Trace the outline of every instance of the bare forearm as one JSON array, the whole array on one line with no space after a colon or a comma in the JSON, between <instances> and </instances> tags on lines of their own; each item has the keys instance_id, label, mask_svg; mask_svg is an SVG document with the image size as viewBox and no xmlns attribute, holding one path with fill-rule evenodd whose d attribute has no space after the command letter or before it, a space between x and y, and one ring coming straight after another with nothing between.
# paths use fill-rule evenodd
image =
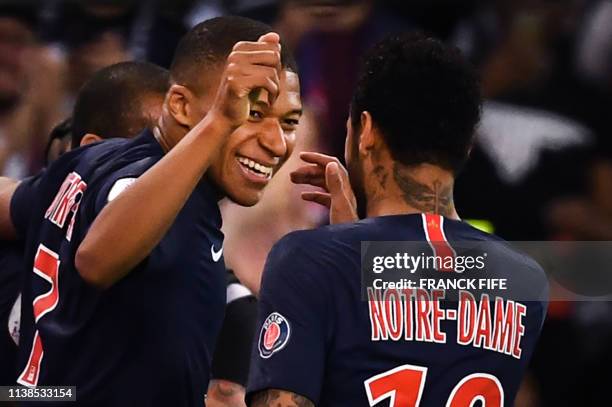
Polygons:
<instances>
[{"instance_id":1,"label":"bare forearm","mask_svg":"<svg viewBox=\"0 0 612 407\"><path fill-rule=\"evenodd\" d=\"M197 125L164 157L100 212L77 251L75 265L82 277L90 283L103 288L111 285L123 277L149 254L165 234L206 170L223 141L249 118L250 104L248 97L254 89L262 88L267 91L271 101L279 94L280 40L277 34L270 33L260 37L257 42L238 42L229 56L221 77L214 103L206 117Z\"/></svg>"},{"instance_id":2,"label":"bare forearm","mask_svg":"<svg viewBox=\"0 0 612 407\"><path fill-rule=\"evenodd\" d=\"M255 394L248 407L314 407L314 403L305 397L288 391L273 389L269 389Z\"/></svg>"},{"instance_id":3,"label":"bare forearm","mask_svg":"<svg viewBox=\"0 0 612 407\"><path fill-rule=\"evenodd\" d=\"M15 239L16 233L10 214L10 203L14 192L18 186L19 182L10 178L4 177L0 177L0 237L4 239Z\"/></svg>"},{"instance_id":4,"label":"bare forearm","mask_svg":"<svg viewBox=\"0 0 612 407\"><path fill-rule=\"evenodd\" d=\"M207 169L222 140L233 130L221 122L215 121L213 117L207 117L189 132L173 149L100 212L77 251L75 262L77 269L86 281L103 288L111 285L123 277L149 254L167 232L179 212Z\"/></svg>"}]
</instances>

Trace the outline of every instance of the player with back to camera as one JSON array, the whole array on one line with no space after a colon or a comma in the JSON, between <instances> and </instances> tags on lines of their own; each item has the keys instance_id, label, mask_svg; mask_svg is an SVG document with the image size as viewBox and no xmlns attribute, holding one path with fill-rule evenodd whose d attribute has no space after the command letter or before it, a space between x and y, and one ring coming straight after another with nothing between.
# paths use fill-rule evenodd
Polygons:
<instances>
[{"instance_id":1,"label":"player with back to camera","mask_svg":"<svg viewBox=\"0 0 612 407\"><path fill-rule=\"evenodd\" d=\"M293 181L323 187L324 191L306 192L303 198L330 206L332 223L346 223L290 233L275 245L268 257L259 298L259 340L253 352L247 397L249 406L434 406L469 407L478 399L488 406L511 406L541 330L546 308L547 283L542 269L534 261L512 250L502 240L475 229L459 219L452 197L454 179L468 156L480 114L481 100L477 76L458 51L424 35L392 35L371 49L353 96L347 128L345 156L348 172L334 158L316 153L302 153L302 158L309 164L292 173ZM487 277L505 277L529 287L533 296L524 300L511 297L498 304L481 296L477 302L479 329L470 329L471 338L458 335L459 317L446 319L432 309L438 301L411 290L368 291L367 301L361 298L361 241L422 241L435 247L452 247L454 241L483 242L495 249L487 264ZM367 218L357 221L358 205ZM451 301L439 307L454 306Z\"/></svg>"},{"instance_id":2,"label":"player with back to camera","mask_svg":"<svg viewBox=\"0 0 612 407\"><path fill-rule=\"evenodd\" d=\"M17 188L6 178L0 190L0 229L5 236L16 232L26 237L32 290L37 294L50 293L55 303L33 303L36 328L31 355L18 380L25 385L70 384L78 387L77 405L202 405L209 377L211 353L221 324L225 302L225 272L223 264L218 199L226 196L243 205L255 205L272 174L291 151L301 110L298 79L292 59L268 26L248 19L224 16L197 25L180 42L170 71L172 83L164 101L160 122L155 132L146 131L132 140L110 140L64 154L47 172L40 183L24 181ZM34 208L23 208L22 201L36 195Z\"/></svg>"}]
</instances>

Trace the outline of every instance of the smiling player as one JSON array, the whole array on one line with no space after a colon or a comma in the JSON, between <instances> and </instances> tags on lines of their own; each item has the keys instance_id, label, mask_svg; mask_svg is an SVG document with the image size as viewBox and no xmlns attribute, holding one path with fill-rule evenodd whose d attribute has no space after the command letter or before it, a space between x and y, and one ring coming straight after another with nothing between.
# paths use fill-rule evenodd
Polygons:
<instances>
[{"instance_id":1,"label":"smiling player","mask_svg":"<svg viewBox=\"0 0 612 407\"><path fill-rule=\"evenodd\" d=\"M223 16L197 25L180 42L170 71L172 84L166 96L158 129L146 132L132 140L110 140L65 154L36 182L23 181L17 188L5 179L0 189L0 209L5 208L10 198L10 213L0 210L0 225L5 236L14 230L26 240L32 290L24 301L29 301L37 324L30 355L18 380L25 385L77 385L77 403L89 405L202 405L209 377L210 359L222 319L225 302L225 273L222 257L221 221L217 201L225 195L242 205L255 205L270 177L291 151L301 110L298 80L292 60L268 26L247 19Z\"/></svg>"},{"instance_id":2,"label":"smiling player","mask_svg":"<svg viewBox=\"0 0 612 407\"><path fill-rule=\"evenodd\" d=\"M310 164L293 173L293 181L323 187L327 191L306 193L304 197L331 207L332 220L352 222L289 234L275 245L267 259L259 300L259 339L253 351L248 390L249 406L312 406L469 407L480 401L488 407L511 406L525 368L531 356L545 316L547 285L542 269L532 260L512 250L508 245L460 221L452 199L454 179L467 158L480 112L480 94L475 74L458 52L435 40L420 36L394 35L378 44L368 57L352 101L345 150L349 178L336 159L315 153L301 155ZM451 252L453 241L488 242L495 255L487 258L487 278L502 277L527 285L534 297L500 299L484 296L472 301L474 294L464 293L458 310L445 310L451 303L411 290L372 291L362 300L361 245L365 241L421 241L432 250ZM474 308L463 330L461 312L466 305ZM357 202L361 203L367 218L356 223Z\"/></svg>"}]
</instances>

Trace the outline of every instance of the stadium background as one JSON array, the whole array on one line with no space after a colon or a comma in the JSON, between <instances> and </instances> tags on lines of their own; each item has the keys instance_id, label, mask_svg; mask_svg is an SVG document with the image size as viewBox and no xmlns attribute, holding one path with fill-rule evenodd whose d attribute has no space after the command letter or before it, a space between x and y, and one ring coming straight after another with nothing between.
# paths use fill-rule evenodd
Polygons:
<instances>
[{"instance_id":1,"label":"stadium background","mask_svg":"<svg viewBox=\"0 0 612 407\"><path fill-rule=\"evenodd\" d=\"M222 14L241 14L270 23L297 54L306 113L299 131L298 150L316 150L342 156L349 99L363 51L388 31L421 29L459 47L480 70L486 103L471 160L458 180L455 198L460 215L508 240L612 240L612 0L379 0L375 1L243 0L53 1L1 0L0 5L0 174L21 178L40 169L48 132L69 113L77 90L97 69L124 60L149 60L167 68L178 40L192 24ZM517 400L517 406L588 406L610 404L608 367L612 364L612 305L601 302L553 302L530 370ZM292 230L324 224L326 212L299 199L300 188L289 183L288 172L299 162L295 155L267 189L263 202L247 211L229 203L223 203L226 236L225 253L228 264L247 286L255 287L268 250L279 237Z\"/></svg>"}]
</instances>

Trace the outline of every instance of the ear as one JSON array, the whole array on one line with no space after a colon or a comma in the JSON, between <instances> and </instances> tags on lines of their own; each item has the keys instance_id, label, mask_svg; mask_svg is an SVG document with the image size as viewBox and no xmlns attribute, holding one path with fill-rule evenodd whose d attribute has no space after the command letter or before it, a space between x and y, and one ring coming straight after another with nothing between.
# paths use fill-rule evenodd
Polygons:
<instances>
[{"instance_id":1,"label":"ear","mask_svg":"<svg viewBox=\"0 0 612 407\"><path fill-rule=\"evenodd\" d=\"M103 140L100 136L90 133L86 133L88 134L84 135L80 142L79 146L84 146L90 144Z\"/></svg>"},{"instance_id":2,"label":"ear","mask_svg":"<svg viewBox=\"0 0 612 407\"><path fill-rule=\"evenodd\" d=\"M173 84L170 88L167 94L167 101L168 111L177 123L184 127L191 128L197 124L193 119L195 96L187 87L177 84Z\"/></svg>"},{"instance_id":3,"label":"ear","mask_svg":"<svg viewBox=\"0 0 612 407\"><path fill-rule=\"evenodd\" d=\"M374 128L371 114L367 111L363 111L360 116L361 128L361 132L359 138L359 149L360 155L364 156L369 154L374 146L376 141L374 132Z\"/></svg>"}]
</instances>

